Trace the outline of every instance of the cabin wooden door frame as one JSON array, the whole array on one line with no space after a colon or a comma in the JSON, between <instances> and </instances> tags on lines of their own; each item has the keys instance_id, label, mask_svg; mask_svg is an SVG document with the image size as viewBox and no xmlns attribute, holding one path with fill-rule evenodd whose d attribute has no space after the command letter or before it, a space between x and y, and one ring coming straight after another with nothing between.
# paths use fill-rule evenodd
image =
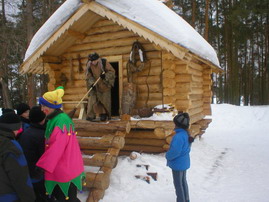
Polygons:
<instances>
[{"instance_id":1,"label":"cabin wooden door frame","mask_svg":"<svg viewBox=\"0 0 269 202\"><path fill-rule=\"evenodd\" d=\"M119 85L119 114L121 114L122 97L123 85L123 59L122 55L118 55L114 56L104 56L103 58L107 59L107 61L113 63L111 62L116 62L118 63Z\"/></svg>"}]
</instances>

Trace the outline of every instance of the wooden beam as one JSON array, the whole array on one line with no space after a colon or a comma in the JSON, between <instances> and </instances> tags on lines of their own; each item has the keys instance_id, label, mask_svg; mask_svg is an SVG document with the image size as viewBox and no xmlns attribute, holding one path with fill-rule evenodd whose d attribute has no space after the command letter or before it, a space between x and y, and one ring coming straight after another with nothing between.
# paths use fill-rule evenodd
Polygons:
<instances>
[{"instance_id":1,"label":"wooden beam","mask_svg":"<svg viewBox=\"0 0 269 202\"><path fill-rule=\"evenodd\" d=\"M135 22L124 17L116 13L96 2L92 2L90 5L89 9L103 17L106 17L111 20L124 27L133 32L139 34L137 35L141 36L150 41L172 53L172 54L181 59L183 59L185 55L189 50L176 44L152 31Z\"/></svg>"},{"instance_id":2,"label":"wooden beam","mask_svg":"<svg viewBox=\"0 0 269 202\"><path fill-rule=\"evenodd\" d=\"M20 67L20 73L24 74L25 73L26 73L31 69L33 68L32 65L35 61L39 59L40 57L54 42L70 28L73 24L75 22L83 16L89 9L89 5L87 4L85 4L76 11L74 15L65 23L49 38L42 44L39 47L33 54L26 59Z\"/></svg>"},{"instance_id":3,"label":"wooden beam","mask_svg":"<svg viewBox=\"0 0 269 202\"><path fill-rule=\"evenodd\" d=\"M62 63L62 59L60 57L54 56L45 55L41 57L41 58L44 64L45 63L60 64Z\"/></svg>"},{"instance_id":4,"label":"wooden beam","mask_svg":"<svg viewBox=\"0 0 269 202\"><path fill-rule=\"evenodd\" d=\"M68 29L68 34L73 37L78 38L76 39L83 40L86 36L86 35L80 32L76 31L70 29L69 31Z\"/></svg>"},{"instance_id":5,"label":"wooden beam","mask_svg":"<svg viewBox=\"0 0 269 202\"><path fill-rule=\"evenodd\" d=\"M89 3L95 0L82 0L83 3Z\"/></svg>"}]
</instances>

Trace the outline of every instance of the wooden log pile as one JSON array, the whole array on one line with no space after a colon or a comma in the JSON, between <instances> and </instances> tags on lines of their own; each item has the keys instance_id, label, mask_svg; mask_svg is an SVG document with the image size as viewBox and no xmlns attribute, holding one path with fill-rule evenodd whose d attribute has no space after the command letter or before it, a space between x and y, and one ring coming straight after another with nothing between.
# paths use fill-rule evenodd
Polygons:
<instances>
[{"instance_id":1,"label":"wooden log pile","mask_svg":"<svg viewBox=\"0 0 269 202\"><path fill-rule=\"evenodd\" d=\"M110 180L110 176L112 169L116 167L117 163L117 158L121 149L122 149L125 143L124 137L130 130L130 123L126 121L95 122L91 122L83 120L74 120L76 129L78 133L78 139L81 149L81 151L85 154L83 158L84 164L86 166L96 167L99 170L96 172L86 172L86 187L90 188L90 193L87 202L96 202L103 198L105 191L109 186Z\"/></svg>"}]
</instances>

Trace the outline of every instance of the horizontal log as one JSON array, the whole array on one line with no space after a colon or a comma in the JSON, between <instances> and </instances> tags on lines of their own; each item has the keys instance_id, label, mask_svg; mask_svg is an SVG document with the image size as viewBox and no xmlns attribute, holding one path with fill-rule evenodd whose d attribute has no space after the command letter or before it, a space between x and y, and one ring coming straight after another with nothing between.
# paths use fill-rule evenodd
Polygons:
<instances>
[{"instance_id":1,"label":"horizontal log","mask_svg":"<svg viewBox=\"0 0 269 202\"><path fill-rule=\"evenodd\" d=\"M161 59L161 52L156 50L154 51L147 51L146 54L147 60L156 59ZM123 59L124 61L128 61L130 57L130 51L129 53L123 54Z\"/></svg>"},{"instance_id":2,"label":"horizontal log","mask_svg":"<svg viewBox=\"0 0 269 202\"><path fill-rule=\"evenodd\" d=\"M144 129L152 129L159 128L170 129L174 129L174 125L173 121L169 121L161 120L163 121L146 120L133 120L132 119L131 124L132 129L136 128L139 129L137 128Z\"/></svg>"},{"instance_id":3,"label":"horizontal log","mask_svg":"<svg viewBox=\"0 0 269 202\"><path fill-rule=\"evenodd\" d=\"M189 132L192 137L194 137L199 134L201 130L201 126L198 124L192 124L189 130Z\"/></svg>"},{"instance_id":4,"label":"horizontal log","mask_svg":"<svg viewBox=\"0 0 269 202\"><path fill-rule=\"evenodd\" d=\"M99 34L108 32L111 33L119 31L125 30L127 29L123 27L113 23L114 24L109 24L105 26L92 27L87 33L88 35L93 34L91 35L95 34Z\"/></svg>"},{"instance_id":5,"label":"horizontal log","mask_svg":"<svg viewBox=\"0 0 269 202\"><path fill-rule=\"evenodd\" d=\"M146 108L152 108L158 105L162 104L162 100L149 100L146 104L146 100L137 100L136 103L136 107L137 109Z\"/></svg>"},{"instance_id":6,"label":"horizontal log","mask_svg":"<svg viewBox=\"0 0 269 202\"><path fill-rule=\"evenodd\" d=\"M176 93L190 93L191 91L191 83L187 82L182 83L184 82L180 83L177 83L176 86Z\"/></svg>"},{"instance_id":7,"label":"horizontal log","mask_svg":"<svg viewBox=\"0 0 269 202\"><path fill-rule=\"evenodd\" d=\"M95 49L95 52L101 53L99 54L103 56L102 57L113 55L121 55L126 53L130 53L130 51L131 47L126 46L122 46L121 48L120 44L118 47L112 47L101 49ZM87 50L81 50L83 51L75 52L68 52L63 55L63 57L67 57L68 58L72 57L76 57L77 54L80 54L82 58L83 57L88 57L89 51Z\"/></svg>"},{"instance_id":8,"label":"horizontal log","mask_svg":"<svg viewBox=\"0 0 269 202\"><path fill-rule=\"evenodd\" d=\"M80 44L72 46L69 50L69 52L74 52L85 51L85 50L90 52L99 49L103 49L117 47L129 47L130 51L131 51L132 46L133 42L138 40L141 44L145 51L151 50L149 51L155 50L155 48L153 44L143 41L142 43L138 36L133 36L129 37L112 40L106 40L104 44L104 40L92 42L88 43Z\"/></svg>"},{"instance_id":9,"label":"horizontal log","mask_svg":"<svg viewBox=\"0 0 269 202\"><path fill-rule=\"evenodd\" d=\"M194 100L198 100L203 98L203 95L201 94L196 94L190 93L189 95L189 99Z\"/></svg>"},{"instance_id":10,"label":"horizontal log","mask_svg":"<svg viewBox=\"0 0 269 202\"><path fill-rule=\"evenodd\" d=\"M183 107L187 109L190 108L191 104L190 100L176 100L175 105L176 103L176 108L181 107L182 108Z\"/></svg>"},{"instance_id":11,"label":"horizontal log","mask_svg":"<svg viewBox=\"0 0 269 202\"><path fill-rule=\"evenodd\" d=\"M203 70L203 74L206 74L211 75L212 73L212 68L204 68Z\"/></svg>"},{"instance_id":12,"label":"horizontal log","mask_svg":"<svg viewBox=\"0 0 269 202\"><path fill-rule=\"evenodd\" d=\"M149 86L149 92L154 93L162 92L162 88L161 84L152 84L148 86L147 86L146 84L142 85L137 84L137 92L140 93L144 93L146 92L147 94L148 90L148 88Z\"/></svg>"},{"instance_id":13,"label":"horizontal log","mask_svg":"<svg viewBox=\"0 0 269 202\"><path fill-rule=\"evenodd\" d=\"M189 83L193 82L193 76L189 74L176 74L175 79L176 82L179 83Z\"/></svg>"},{"instance_id":14,"label":"horizontal log","mask_svg":"<svg viewBox=\"0 0 269 202\"><path fill-rule=\"evenodd\" d=\"M101 149L81 149L82 153L82 154L87 155L93 155L99 153L97 154L102 153L106 153L108 150L108 148L105 148Z\"/></svg>"},{"instance_id":15,"label":"horizontal log","mask_svg":"<svg viewBox=\"0 0 269 202\"><path fill-rule=\"evenodd\" d=\"M78 138L79 144L80 144L80 148L83 149L101 147L108 148L112 147L120 149L123 147L125 142L123 137L111 135L106 135L100 138L95 138L91 137L87 138Z\"/></svg>"},{"instance_id":16,"label":"horizontal log","mask_svg":"<svg viewBox=\"0 0 269 202\"><path fill-rule=\"evenodd\" d=\"M203 112L204 115L212 115L212 113L211 109L204 109Z\"/></svg>"},{"instance_id":17,"label":"horizontal log","mask_svg":"<svg viewBox=\"0 0 269 202\"><path fill-rule=\"evenodd\" d=\"M99 189L92 189L89 193L89 195L86 202L96 202L102 199L103 199L105 192L105 190Z\"/></svg>"},{"instance_id":18,"label":"horizontal log","mask_svg":"<svg viewBox=\"0 0 269 202\"><path fill-rule=\"evenodd\" d=\"M163 95L166 96L174 96L176 93L176 89L175 88L171 88L167 87L163 89Z\"/></svg>"},{"instance_id":19,"label":"horizontal log","mask_svg":"<svg viewBox=\"0 0 269 202\"><path fill-rule=\"evenodd\" d=\"M85 157L83 158L84 164L84 165L88 166L103 167L114 168L116 166L117 162L117 157L112 155L108 153L96 153L98 154L94 154L91 158L87 158Z\"/></svg>"},{"instance_id":20,"label":"horizontal log","mask_svg":"<svg viewBox=\"0 0 269 202\"><path fill-rule=\"evenodd\" d=\"M181 65L177 64L175 68L175 73L179 75L182 74L189 74L189 68L187 64L179 64Z\"/></svg>"},{"instance_id":21,"label":"horizontal log","mask_svg":"<svg viewBox=\"0 0 269 202\"><path fill-rule=\"evenodd\" d=\"M110 179L110 175L105 173L96 173L86 172L86 187L91 188L99 189L104 190L105 190L109 187Z\"/></svg>"},{"instance_id":22,"label":"horizontal log","mask_svg":"<svg viewBox=\"0 0 269 202\"><path fill-rule=\"evenodd\" d=\"M111 33L107 33L93 34L89 33L85 38L83 41L85 43L89 43L101 41L115 40L125 38L133 37L137 37L139 35L134 34L134 33L127 30L121 30L123 31L118 31Z\"/></svg>"},{"instance_id":23,"label":"horizontal log","mask_svg":"<svg viewBox=\"0 0 269 202\"><path fill-rule=\"evenodd\" d=\"M112 21L105 18L101 18L103 19L99 20L92 26L93 28L98 27L107 26L112 25L116 25L114 24L118 25Z\"/></svg>"},{"instance_id":24,"label":"horizontal log","mask_svg":"<svg viewBox=\"0 0 269 202\"><path fill-rule=\"evenodd\" d=\"M195 114L191 116L190 117L190 124L196 123L198 121L202 120L204 118L204 114L202 113L197 113L199 114Z\"/></svg>"},{"instance_id":25,"label":"horizontal log","mask_svg":"<svg viewBox=\"0 0 269 202\"><path fill-rule=\"evenodd\" d=\"M163 60L169 60L167 61L172 60L173 61L174 60L178 60L174 55L166 51L164 51L163 50L162 55Z\"/></svg>"},{"instance_id":26,"label":"horizontal log","mask_svg":"<svg viewBox=\"0 0 269 202\"><path fill-rule=\"evenodd\" d=\"M204 104L203 100L191 100L191 103L190 108L196 108L200 107L203 108L203 104Z\"/></svg>"},{"instance_id":27,"label":"horizontal log","mask_svg":"<svg viewBox=\"0 0 269 202\"><path fill-rule=\"evenodd\" d=\"M139 93L139 100L143 100L143 101L148 99L151 100L162 100L162 93Z\"/></svg>"},{"instance_id":28,"label":"horizontal log","mask_svg":"<svg viewBox=\"0 0 269 202\"><path fill-rule=\"evenodd\" d=\"M125 144L128 145L134 145L149 146L155 146L159 147L158 146L162 147L165 143L165 140L155 139L149 139L133 138L126 138L125 140Z\"/></svg>"},{"instance_id":29,"label":"horizontal log","mask_svg":"<svg viewBox=\"0 0 269 202\"><path fill-rule=\"evenodd\" d=\"M188 115L193 115L199 113L203 113L203 109L204 111L203 107L198 107L194 108L191 108L186 111L190 114Z\"/></svg>"},{"instance_id":30,"label":"horizontal log","mask_svg":"<svg viewBox=\"0 0 269 202\"><path fill-rule=\"evenodd\" d=\"M212 121L212 119L203 119L199 121L196 123L200 125L202 130L205 130Z\"/></svg>"},{"instance_id":31,"label":"horizontal log","mask_svg":"<svg viewBox=\"0 0 269 202\"><path fill-rule=\"evenodd\" d=\"M109 121L109 123L104 122L91 122L84 120L74 120L75 126L78 131L82 130L87 131L98 131L102 132L111 133L118 131L129 133L131 128L130 125L131 124L127 121Z\"/></svg>"},{"instance_id":32,"label":"horizontal log","mask_svg":"<svg viewBox=\"0 0 269 202\"><path fill-rule=\"evenodd\" d=\"M129 134L126 134L126 138L133 138L148 139L160 139L154 134L154 130L142 130L132 129Z\"/></svg>"},{"instance_id":33,"label":"horizontal log","mask_svg":"<svg viewBox=\"0 0 269 202\"><path fill-rule=\"evenodd\" d=\"M173 104L173 106L176 100L176 98L175 97L171 95L172 96L164 96L163 98L163 102L166 104Z\"/></svg>"},{"instance_id":34,"label":"horizontal log","mask_svg":"<svg viewBox=\"0 0 269 202\"><path fill-rule=\"evenodd\" d=\"M134 151L142 153L161 153L165 151L162 147L149 146L133 145L125 145L123 149L121 150L124 151Z\"/></svg>"},{"instance_id":35,"label":"horizontal log","mask_svg":"<svg viewBox=\"0 0 269 202\"><path fill-rule=\"evenodd\" d=\"M198 76L189 74L176 74L175 79L175 80L177 83L184 82L201 82L201 83L203 82L203 78L202 76Z\"/></svg>"},{"instance_id":36,"label":"horizontal log","mask_svg":"<svg viewBox=\"0 0 269 202\"><path fill-rule=\"evenodd\" d=\"M85 93L87 92L87 88L86 87L84 88L80 86L81 87L74 87L76 86L73 87L65 88L65 95L63 96L68 95L72 95L78 92L86 94ZM77 100L79 100L78 97Z\"/></svg>"},{"instance_id":37,"label":"horizontal log","mask_svg":"<svg viewBox=\"0 0 269 202\"><path fill-rule=\"evenodd\" d=\"M140 77L134 78L133 81L135 83L137 83L141 85L142 83L142 85L145 84L159 84L161 81L161 77L159 76L142 76Z\"/></svg>"},{"instance_id":38,"label":"horizontal log","mask_svg":"<svg viewBox=\"0 0 269 202\"><path fill-rule=\"evenodd\" d=\"M190 96L192 95L188 92L183 92L181 93L176 93L174 97L175 97L176 100L188 100L192 98ZM198 95L201 96L203 95Z\"/></svg>"},{"instance_id":39,"label":"horizontal log","mask_svg":"<svg viewBox=\"0 0 269 202\"><path fill-rule=\"evenodd\" d=\"M188 65L193 69L194 69L201 72L203 71L203 66L193 62L190 62Z\"/></svg>"},{"instance_id":40,"label":"horizontal log","mask_svg":"<svg viewBox=\"0 0 269 202\"><path fill-rule=\"evenodd\" d=\"M192 68L191 69L190 67L188 72L193 75L198 76L203 76L203 72Z\"/></svg>"}]
</instances>

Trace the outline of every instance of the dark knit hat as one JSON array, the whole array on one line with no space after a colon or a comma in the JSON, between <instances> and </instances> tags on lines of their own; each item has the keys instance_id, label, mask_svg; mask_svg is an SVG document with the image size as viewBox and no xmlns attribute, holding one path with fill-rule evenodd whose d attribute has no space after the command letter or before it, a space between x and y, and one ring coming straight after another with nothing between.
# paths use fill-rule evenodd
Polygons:
<instances>
[{"instance_id":1,"label":"dark knit hat","mask_svg":"<svg viewBox=\"0 0 269 202\"><path fill-rule=\"evenodd\" d=\"M175 116L173 120L177 128L179 128L188 129L189 127L190 118L188 113L183 113L181 112L179 113Z\"/></svg>"},{"instance_id":2,"label":"dark knit hat","mask_svg":"<svg viewBox=\"0 0 269 202\"><path fill-rule=\"evenodd\" d=\"M1 116L0 117L0 127L3 128L8 129L14 131L19 130L21 127L21 121L20 117L16 114L12 112L7 112L9 113L6 113Z\"/></svg>"},{"instance_id":3,"label":"dark knit hat","mask_svg":"<svg viewBox=\"0 0 269 202\"><path fill-rule=\"evenodd\" d=\"M8 113L11 112L15 113L15 111L13 109L9 108L2 108L2 114Z\"/></svg>"},{"instance_id":4,"label":"dark knit hat","mask_svg":"<svg viewBox=\"0 0 269 202\"><path fill-rule=\"evenodd\" d=\"M35 123L39 123L44 120L46 116L44 112L42 110L41 112L41 107L39 106L36 106L32 107L29 113L29 118L30 122Z\"/></svg>"},{"instance_id":5,"label":"dark knit hat","mask_svg":"<svg viewBox=\"0 0 269 202\"><path fill-rule=\"evenodd\" d=\"M23 103L19 104L16 108L18 116L19 115L20 115L27 111L27 110L31 110L30 109L29 105L25 103Z\"/></svg>"},{"instance_id":6,"label":"dark knit hat","mask_svg":"<svg viewBox=\"0 0 269 202\"><path fill-rule=\"evenodd\" d=\"M99 59L100 56L96 53L93 53L88 56L88 57L90 61L93 61Z\"/></svg>"}]
</instances>

